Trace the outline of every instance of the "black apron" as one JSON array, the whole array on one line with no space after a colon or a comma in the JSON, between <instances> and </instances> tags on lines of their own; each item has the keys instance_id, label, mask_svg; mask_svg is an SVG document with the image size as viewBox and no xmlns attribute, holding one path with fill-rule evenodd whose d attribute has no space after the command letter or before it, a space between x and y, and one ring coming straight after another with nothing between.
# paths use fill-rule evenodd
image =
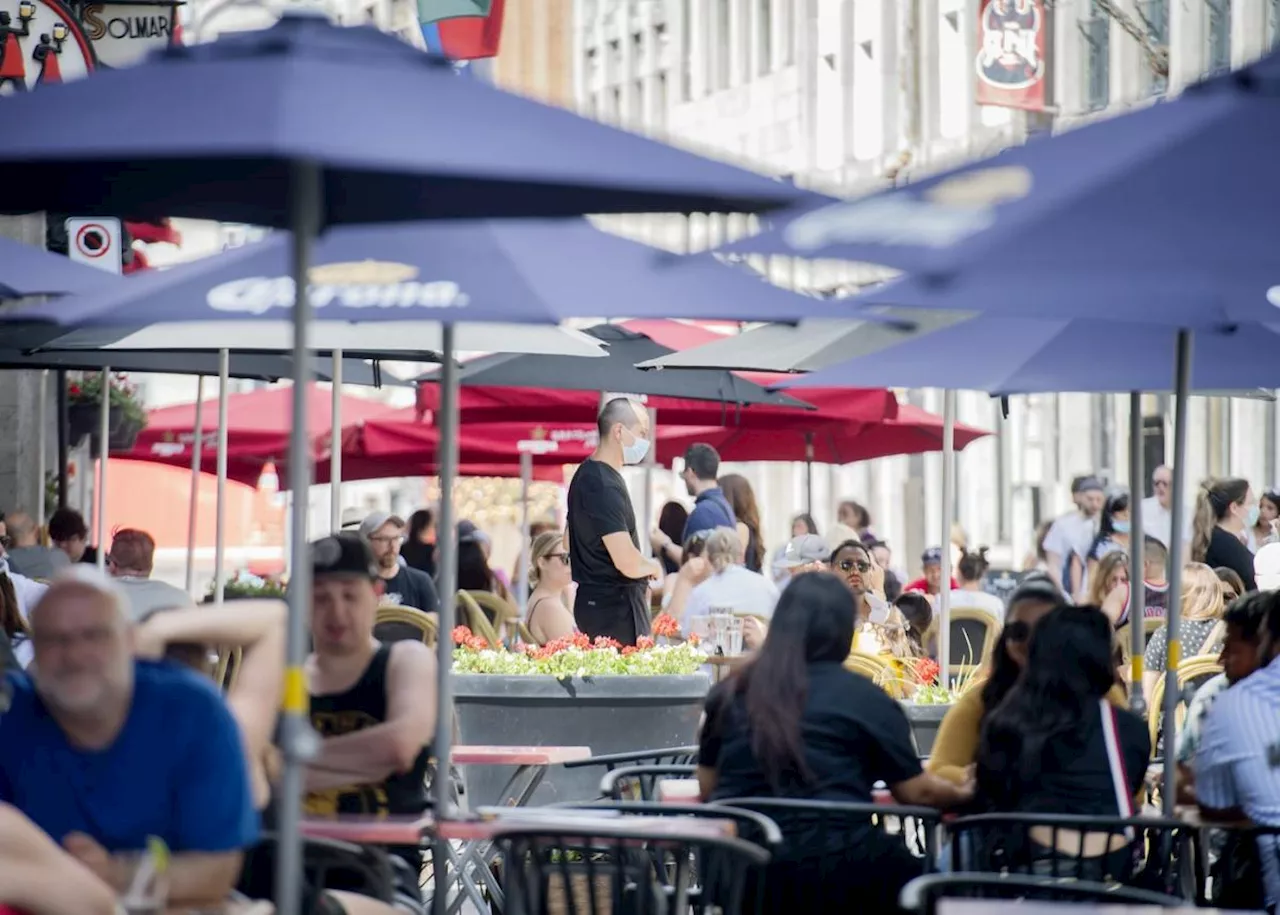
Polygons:
<instances>
[{"instance_id":1,"label":"black apron","mask_svg":"<svg viewBox=\"0 0 1280 915\"><path fill-rule=\"evenodd\" d=\"M580 586L574 602L574 614L578 629L593 639L602 636L612 638L624 645L635 645L639 636L651 634L651 616L649 602L649 590L647 580L613 586L606 592L590 591Z\"/></svg>"}]
</instances>

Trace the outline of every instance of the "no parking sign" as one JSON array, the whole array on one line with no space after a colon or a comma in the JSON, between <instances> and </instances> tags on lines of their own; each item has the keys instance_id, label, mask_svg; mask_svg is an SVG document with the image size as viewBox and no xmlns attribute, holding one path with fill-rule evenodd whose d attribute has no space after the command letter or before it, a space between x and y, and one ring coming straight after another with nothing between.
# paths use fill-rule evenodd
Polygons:
<instances>
[{"instance_id":1,"label":"no parking sign","mask_svg":"<svg viewBox=\"0 0 1280 915\"><path fill-rule=\"evenodd\" d=\"M122 228L120 220L115 218L68 218L66 224L68 254L72 260L116 274L122 273L123 263L122 240Z\"/></svg>"}]
</instances>

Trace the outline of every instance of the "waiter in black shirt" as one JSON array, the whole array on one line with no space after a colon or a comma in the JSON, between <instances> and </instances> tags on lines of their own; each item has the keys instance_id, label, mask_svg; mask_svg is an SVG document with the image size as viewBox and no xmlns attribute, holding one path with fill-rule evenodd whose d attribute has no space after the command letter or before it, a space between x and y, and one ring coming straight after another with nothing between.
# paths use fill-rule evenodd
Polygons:
<instances>
[{"instance_id":1,"label":"waiter in black shirt","mask_svg":"<svg viewBox=\"0 0 1280 915\"><path fill-rule=\"evenodd\" d=\"M569 486L567 504L567 529L572 576L578 587L573 611L579 629L589 637L610 636L625 645L634 645L639 636L650 634L649 580L662 577L662 569L657 560L642 556L634 511L621 469L626 464L640 464L649 451L649 415L642 406L626 398L616 398L605 403L598 416L599 444L591 456L581 463Z\"/></svg>"}]
</instances>

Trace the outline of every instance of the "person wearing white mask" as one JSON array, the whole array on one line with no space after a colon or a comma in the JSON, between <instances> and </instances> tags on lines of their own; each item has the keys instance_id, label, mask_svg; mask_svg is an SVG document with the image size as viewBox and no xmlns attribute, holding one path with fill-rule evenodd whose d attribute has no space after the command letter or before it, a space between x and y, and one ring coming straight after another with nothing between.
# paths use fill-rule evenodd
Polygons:
<instances>
[{"instance_id":1,"label":"person wearing white mask","mask_svg":"<svg viewBox=\"0 0 1280 915\"><path fill-rule=\"evenodd\" d=\"M594 452L580 464L569 486L567 498L567 540L573 579L578 584L573 611L579 630L591 637L610 637L625 645L634 645L638 637L650 634L649 581L663 577L662 565L641 553L634 509L621 470L624 465L642 463L650 447L649 417L646 408L626 398L614 398L605 403L598 416L599 442Z\"/></svg>"}]
</instances>

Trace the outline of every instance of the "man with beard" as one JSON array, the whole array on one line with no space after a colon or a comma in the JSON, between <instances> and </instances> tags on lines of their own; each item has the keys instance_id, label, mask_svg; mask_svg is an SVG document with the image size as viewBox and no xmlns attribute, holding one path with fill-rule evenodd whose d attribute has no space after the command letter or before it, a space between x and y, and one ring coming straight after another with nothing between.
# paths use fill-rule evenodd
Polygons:
<instances>
[{"instance_id":1,"label":"man with beard","mask_svg":"<svg viewBox=\"0 0 1280 915\"><path fill-rule=\"evenodd\" d=\"M705 443L693 443L684 454L684 469L681 475L690 496L694 498L695 504L686 521L680 543L676 543L661 531L655 531L651 544L655 551L678 564L682 557L682 544L688 542L690 538L701 533L707 535L718 528L736 529L737 519L717 481L720 462L719 454L713 446Z\"/></svg>"},{"instance_id":2,"label":"man with beard","mask_svg":"<svg viewBox=\"0 0 1280 915\"><path fill-rule=\"evenodd\" d=\"M432 579L422 571L409 566L401 560L400 552L405 533L405 523L400 517L386 512L374 512L366 517L359 529L360 536L369 544L377 565L379 580L382 586L381 605L410 607L426 612L436 612L439 608L438 596Z\"/></svg>"},{"instance_id":3,"label":"man with beard","mask_svg":"<svg viewBox=\"0 0 1280 915\"><path fill-rule=\"evenodd\" d=\"M31 676L9 673L12 706L0 719L0 801L15 806L118 893L124 892L132 875L128 855L146 850L151 836L163 840L172 852L168 875L170 905L186 909L224 900L239 874L242 850L256 842L258 827L239 730L215 686L182 667L134 659L128 603L118 587L92 568L80 566L64 572L32 610L30 621L37 673Z\"/></svg>"}]
</instances>

